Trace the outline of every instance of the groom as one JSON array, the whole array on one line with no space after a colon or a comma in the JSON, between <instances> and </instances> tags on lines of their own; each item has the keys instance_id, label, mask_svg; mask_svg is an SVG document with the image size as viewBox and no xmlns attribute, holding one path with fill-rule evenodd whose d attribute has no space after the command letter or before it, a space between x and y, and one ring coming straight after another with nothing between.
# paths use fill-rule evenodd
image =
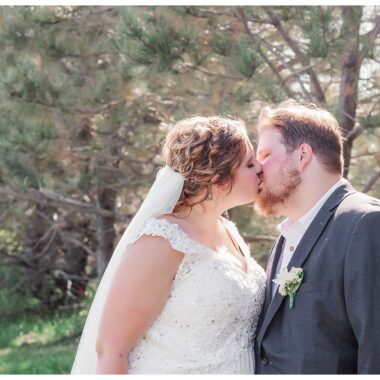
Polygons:
<instances>
[{"instance_id":1,"label":"groom","mask_svg":"<svg viewBox=\"0 0 380 380\"><path fill-rule=\"evenodd\" d=\"M267 269L267 283L265 303L259 322L255 341L256 369L257 374L355 374L380 374L380 201L356 191L343 177L342 139L337 121L329 112L315 106L288 100L277 106L263 108L259 120L259 142L257 152L258 159L262 165L262 179L257 207L265 215L284 215L286 219L278 226L280 236L271 253ZM301 273L296 278L300 284L297 291L297 282L284 292L285 278L278 273L284 268L289 270L293 267ZM293 291L294 303L291 308L291 295Z\"/></svg>"}]
</instances>

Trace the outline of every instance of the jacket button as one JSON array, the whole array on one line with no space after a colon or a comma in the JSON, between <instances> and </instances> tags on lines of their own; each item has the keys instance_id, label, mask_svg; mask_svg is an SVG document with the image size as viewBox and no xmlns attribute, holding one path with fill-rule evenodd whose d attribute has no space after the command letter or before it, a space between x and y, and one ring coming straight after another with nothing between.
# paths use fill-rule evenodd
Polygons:
<instances>
[{"instance_id":1,"label":"jacket button","mask_svg":"<svg viewBox=\"0 0 380 380\"><path fill-rule=\"evenodd\" d=\"M265 357L263 357L261 361L262 365L267 366L268 364L268 359Z\"/></svg>"}]
</instances>

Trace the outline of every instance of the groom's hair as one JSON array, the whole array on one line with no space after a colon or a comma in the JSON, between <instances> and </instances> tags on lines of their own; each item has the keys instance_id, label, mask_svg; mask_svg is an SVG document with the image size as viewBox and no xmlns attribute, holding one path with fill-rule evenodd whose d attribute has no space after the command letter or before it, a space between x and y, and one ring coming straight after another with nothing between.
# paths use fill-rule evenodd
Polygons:
<instances>
[{"instance_id":1,"label":"groom's hair","mask_svg":"<svg viewBox=\"0 0 380 380\"><path fill-rule=\"evenodd\" d=\"M259 129L269 126L273 127L280 131L282 138L282 142L286 147L288 152L292 152L304 143L310 145L314 153L329 172L342 174L343 170L343 139L341 130L337 121L331 113L322 108L310 103L302 103L293 99L289 99L277 105L268 105L261 110L259 117Z\"/></svg>"}]
</instances>

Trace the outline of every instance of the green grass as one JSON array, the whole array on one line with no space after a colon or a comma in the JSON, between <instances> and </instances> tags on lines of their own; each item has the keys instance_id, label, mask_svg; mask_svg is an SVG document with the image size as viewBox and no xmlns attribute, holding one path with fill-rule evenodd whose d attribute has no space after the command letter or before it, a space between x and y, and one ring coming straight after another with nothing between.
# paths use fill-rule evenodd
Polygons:
<instances>
[{"instance_id":1,"label":"green grass","mask_svg":"<svg viewBox=\"0 0 380 380\"><path fill-rule=\"evenodd\" d=\"M77 347L81 330L85 320L86 311L76 313L55 314L49 317L42 318L37 316L24 316L16 320L3 322L0 331L0 374L69 374L71 369Z\"/></svg>"},{"instance_id":2,"label":"green grass","mask_svg":"<svg viewBox=\"0 0 380 380\"><path fill-rule=\"evenodd\" d=\"M15 273L6 268L0 268L0 375L5 374L69 374L73 363L81 332L91 303L94 296L97 284L95 280L88 284L88 295L84 301L84 306L82 310L60 312L56 311L45 312L40 301L34 298L26 297L15 292L11 292L8 285L16 283Z\"/></svg>"}]
</instances>

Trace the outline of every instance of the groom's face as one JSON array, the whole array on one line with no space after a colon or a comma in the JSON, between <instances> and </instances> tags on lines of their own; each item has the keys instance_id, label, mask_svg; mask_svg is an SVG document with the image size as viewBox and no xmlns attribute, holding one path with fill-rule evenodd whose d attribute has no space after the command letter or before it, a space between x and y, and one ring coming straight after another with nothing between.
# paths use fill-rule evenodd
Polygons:
<instances>
[{"instance_id":1,"label":"groom's face","mask_svg":"<svg viewBox=\"0 0 380 380\"><path fill-rule=\"evenodd\" d=\"M262 129L259 133L259 141L257 151L257 158L262 167L261 180L259 188L259 193L257 197L256 204L257 210L265 215L281 215L283 208L294 193L301 181L300 172L296 166L292 152L288 153L285 146L281 141L281 133L276 129L269 126Z\"/></svg>"}]
</instances>

